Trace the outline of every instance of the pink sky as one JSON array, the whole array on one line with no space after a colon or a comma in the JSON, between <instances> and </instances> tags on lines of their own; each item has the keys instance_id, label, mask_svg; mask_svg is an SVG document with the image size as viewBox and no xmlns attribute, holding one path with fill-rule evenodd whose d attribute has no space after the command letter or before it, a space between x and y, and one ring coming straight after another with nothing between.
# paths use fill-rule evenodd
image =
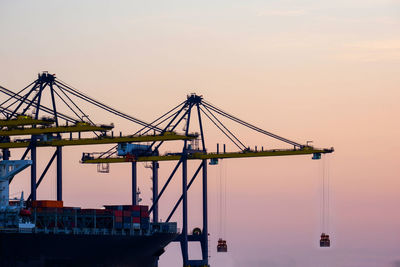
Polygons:
<instances>
[{"instance_id":1,"label":"pink sky","mask_svg":"<svg viewBox=\"0 0 400 267\"><path fill-rule=\"evenodd\" d=\"M312 161L310 156L225 160L228 179L227 238L230 253L218 256L215 249L218 238L216 204L216 167L209 167L210 187L210 226L211 266L297 266L368 267L399 266L400 216L397 210L400 203L400 166L398 158L400 129L398 121L400 89L400 7L397 1L353 0L332 2L309 1L288 2L240 1L205 1L201 3L191 1L153 2L129 1L70 1L66 4L58 1L1 1L0 6L0 32L3 39L0 49L0 85L15 91L30 83L40 71L47 70L80 90L110 105L146 121L150 121L180 102L191 92L202 94L208 101L248 122L301 143L312 140L317 147L335 147L335 153L330 156L331 200L331 227L332 249L319 249L321 176L318 172L318 162ZM111 174L98 174L95 166L83 166L78 163L82 152L105 151L107 146L64 148L64 197L67 205L98 207L106 203L128 203L130 199L130 166L125 164L111 166ZM190 229L200 224L200 184L198 179L190 196ZM101 123L114 122L119 130L129 133L138 127L99 113L90 107L85 107L95 121ZM161 206L160 217L165 219L180 191L178 178L169 189ZM181 261L178 244L172 244L162 256L160 266L179 266ZM140 164L139 183L145 203L150 203L150 171ZM251 134L240 128L234 128L239 136L251 146L271 145L266 137ZM11 192L29 191L28 170L14 179ZM55 198L55 181L49 176L39 190L39 198ZM227 142L213 128L207 128L209 150L214 150L217 142ZM162 162L160 170L160 184L166 179L173 166ZM41 149L39 155L41 160L39 170L48 162L51 150ZM12 158L17 158L21 151L13 151ZM194 247L192 256L200 255ZM49 172L55 176L55 168Z\"/></svg>"}]
</instances>

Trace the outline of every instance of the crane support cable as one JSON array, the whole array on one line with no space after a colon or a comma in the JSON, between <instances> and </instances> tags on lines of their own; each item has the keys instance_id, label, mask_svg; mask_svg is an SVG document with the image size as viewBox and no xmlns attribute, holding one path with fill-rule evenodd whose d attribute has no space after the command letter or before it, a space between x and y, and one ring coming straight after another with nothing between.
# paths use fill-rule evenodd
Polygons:
<instances>
[{"instance_id":1,"label":"crane support cable","mask_svg":"<svg viewBox=\"0 0 400 267\"><path fill-rule=\"evenodd\" d=\"M131 116L119 111L104 104L99 101L93 99L77 90L71 88L59 82L55 82L60 86L66 91L71 94L91 104L101 108L113 114L118 116L136 123L141 125L151 127L146 123L141 121ZM152 125L151 128L153 128Z\"/></svg>"},{"instance_id":2,"label":"crane support cable","mask_svg":"<svg viewBox=\"0 0 400 267\"><path fill-rule=\"evenodd\" d=\"M181 112L184 111L184 113L174 125L173 125L171 130L173 131L180 123L186 116L187 115L189 111L192 106L189 103L185 102L185 103L177 113L175 113L175 115L173 119L165 126L164 131L167 131L168 128L172 126L171 125L178 117ZM184 109L187 108L187 110ZM188 106L189 104L189 108Z\"/></svg>"},{"instance_id":3,"label":"crane support cable","mask_svg":"<svg viewBox=\"0 0 400 267\"><path fill-rule=\"evenodd\" d=\"M52 90L62 101L75 115L83 121L83 117L84 119L86 117L89 122L93 125L95 125L95 123L90 119L88 115L81 110L72 100L62 89L63 88L59 87L56 83L56 86L64 95L79 111L82 115L80 116L67 102L56 90ZM94 135L99 136L99 134L94 131L93 132Z\"/></svg>"},{"instance_id":4,"label":"crane support cable","mask_svg":"<svg viewBox=\"0 0 400 267\"><path fill-rule=\"evenodd\" d=\"M276 139L300 148L304 147L305 146L298 143L282 137L274 134L244 121L234 116L229 114L209 103L205 101L203 101L203 105L204 105L223 116L224 116L236 122L256 131L264 134Z\"/></svg>"},{"instance_id":5,"label":"crane support cable","mask_svg":"<svg viewBox=\"0 0 400 267\"><path fill-rule=\"evenodd\" d=\"M23 99L23 96L22 96L11 91L3 87L0 87L0 92L2 92L7 95L12 96L18 100L26 103L28 101ZM32 106L36 108L39 108L44 112L51 115L54 115L54 111L49 108L42 105L39 105L35 103L33 103ZM58 117L68 122L75 123L79 121L69 116L62 113L58 112Z\"/></svg>"},{"instance_id":6,"label":"crane support cable","mask_svg":"<svg viewBox=\"0 0 400 267\"><path fill-rule=\"evenodd\" d=\"M17 95L20 95L21 93L32 85L36 83L38 81L36 80L32 82L22 89L16 93L13 94ZM2 106L12 99L16 99L12 96L9 97L9 98L0 104L0 106ZM16 103L18 101L14 102L12 102L14 103L10 105L12 105ZM1 86L0 87L1 88L7 89Z\"/></svg>"},{"instance_id":7,"label":"crane support cable","mask_svg":"<svg viewBox=\"0 0 400 267\"><path fill-rule=\"evenodd\" d=\"M218 207L219 229L219 238L223 238L225 241L226 237L227 213L227 169L226 164L227 163L222 160L221 160L219 165L219 169L217 174L219 183L218 190Z\"/></svg>"},{"instance_id":8,"label":"crane support cable","mask_svg":"<svg viewBox=\"0 0 400 267\"><path fill-rule=\"evenodd\" d=\"M105 152L101 153L99 157L100 158L104 156L106 157L104 158L108 158L110 157L116 153L117 153L117 150L116 150L118 146L119 145L116 145L114 146Z\"/></svg>"},{"instance_id":9,"label":"crane support cable","mask_svg":"<svg viewBox=\"0 0 400 267\"><path fill-rule=\"evenodd\" d=\"M153 125L158 126L162 123L178 113L180 111L175 111L177 112L173 113L166 118L160 122L156 124L153 124L165 116L172 112L176 109L180 107L181 105L185 103L186 102L182 102L174 108L169 111L157 119L150 123ZM116 152L117 151L113 151L111 154L111 151L117 148L117 145L114 146L105 152L101 154L100 154L99 158L104 157L102 156L107 155L106 158L108 158L115 154ZM143 135L152 129L149 129L143 133L140 132L148 127L145 127L143 128L136 132L131 136L133 136L137 135L139 133L143 134Z\"/></svg>"},{"instance_id":10,"label":"crane support cable","mask_svg":"<svg viewBox=\"0 0 400 267\"><path fill-rule=\"evenodd\" d=\"M103 103L90 97L79 91L78 90L71 87L58 79L54 82L60 86L69 93L78 97L85 101L103 109L113 114L136 123L140 125L148 127L156 131L160 132L163 131L159 128L131 116L106 105Z\"/></svg>"},{"instance_id":11,"label":"crane support cable","mask_svg":"<svg viewBox=\"0 0 400 267\"><path fill-rule=\"evenodd\" d=\"M246 149L246 146L231 132L217 117L205 106L203 106L217 122L232 136L236 141L242 145L244 149L241 150L244 150Z\"/></svg>"},{"instance_id":12,"label":"crane support cable","mask_svg":"<svg viewBox=\"0 0 400 267\"><path fill-rule=\"evenodd\" d=\"M179 108L180 106L185 104L186 101L184 101L178 105L167 112L150 123L152 125L158 126L170 118L178 113L178 111L177 111L173 113L172 113L175 110ZM135 135L146 129L148 127L145 127L141 129L134 134ZM169 114L170 112L171 114L166 118L159 122L157 122ZM145 134L152 129L148 129L144 134ZM158 124L155 124L156 123Z\"/></svg>"},{"instance_id":13,"label":"crane support cable","mask_svg":"<svg viewBox=\"0 0 400 267\"><path fill-rule=\"evenodd\" d=\"M12 111L8 110L10 109L4 108L0 108L0 112L4 115L5 118L7 118L7 116L12 114ZM17 115L19 115L18 113Z\"/></svg>"},{"instance_id":14,"label":"crane support cable","mask_svg":"<svg viewBox=\"0 0 400 267\"><path fill-rule=\"evenodd\" d=\"M82 115L80 116L58 93L57 91L54 91L59 97L67 106L75 115L83 120L84 116L85 117L89 120L89 122L93 124L95 123L91 121L88 115L81 110L64 91L63 89L56 84L55 84L58 89L59 87L59 89L63 94L75 107Z\"/></svg>"},{"instance_id":15,"label":"crane support cable","mask_svg":"<svg viewBox=\"0 0 400 267\"><path fill-rule=\"evenodd\" d=\"M13 103L10 104L6 107L5 108L7 109L11 107L13 105L19 101L16 97L16 95L18 95L33 84L34 84L33 88L36 87L37 83L38 80L36 80L21 90L17 93L12 92L9 90L5 88L0 86L1 91L9 91L12 93L7 95L10 97L2 103L1 106L2 106L10 100L12 99L16 99ZM14 114L15 110L14 111L13 109L12 114Z\"/></svg>"},{"instance_id":16,"label":"crane support cable","mask_svg":"<svg viewBox=\"0 0 400 267\"><path fill-rule=\"evenodd\" d=\"M188 109L185 111L183 115L172 128L171 131L175 131L174 130L186 116L190 110L192 106L192 104L188 104L190 105ZM164 129L165 132L172 123L179 115L185 108L187 106L187 102L186 102L175 116L168 124ZM160 142L154 149L154 150L158 150L161 145L162 145L164 141L160 141ZM153 147L153 146L156 142L155 140L150 146L150 148L149 149Z\"/></svg>"},{"instance_id":17,"label":"crane support cable","mask_svg":"<svg viewBox=\"0 0 400 267\"><path fill-rule=\"evenodd\" d=\"M235 144L242 152L243 150L243 149L240 145L236 143L234 139L232 139L232 137L227 134L217 123L213 120L212 119L203 109L203 108L200 107L200 109L206 116L212 123L213 121L213 123L227 138L231 140L233 144Z\"/></svg>"},{"instance_id":18,"label":"crane support cable","mask_svg":"<svg viewBox=\"0 0 400 267\"><path fill-rule=\"evenodd\" d=\"M218 230L219 234L219 238L222 238L223 217L222 215L223 211L222 203L223 193L223 189L222 191L223 185L222 187L223 182L222 175L222 161L224 160L221 160L221 162L219 165L219 186L218 195L219 193L218 201L219 199L218 205L219 209L218 210L219 224L219 228Z\"/></svg>"},{"instance_id":19,"label":"crane support cable","mask_svg":"<svg viewBox=\"0 0 400 267\"><path fill-rule=\"evenodd\" d=\"M224 232L223 232L225 240L227 237L227 232L226 234L227 228L227 220L228 222L227 213L227 209L228 211L227 204L227 184L228 180L227 173L227 162L224 162L223 171L224 171L223 175L224 183L224 223L223 227Z\"/></svg>"},{"instance_id":20,"label":"crane support cable","mask_svg":"<svg viewBox=\"0 0 400 267\"><path fill-rule=\"evenodd\" d=\"M26 95L24 97L28 102L27 106L25 108L22 112L22 114L25 114L29 109L35 102L35 101L39 104L41 99L43 90L49 83L47 81L44 85L40 84L40 88L38 93L34 96L32 100L28 99L29 95L34 91L35 87ZM15 112L18 110L19 106L20 106L24 103L21 102L17 108L16 107ZM39 112L39 109L37 109L36 112L36 118ZM53 116L54 114L54 109L53 111ZM37 102L36 100L38 98Z\"/></svg>"},{"instance_id":21,"label":"crane support cable","mask_svg":"<svg viewBox=\"0 0 400 267\"><path fill-rule=\"evenodd\" d=\"M38 86L38 82L36 82L33 86L29 92L22 97L22 101L19 102L17 106L14 110L12 114L10 115L10 119L16 112L17 114L18 109L22 106L23 103L27 103L29 107L32 103L28 98L31 93L35 90L36 90L37 86ZM24 114L24 112L21 113Z\"/></svg>"},{"instance_id":22,"label":"crane support cable","mask_svg":"<svg viewBox=\"0 0 400 267\"><path fill-rule=\"evenodd\" d=\"M14 97L16 95L19 95L25 90L38 81L36 80L34 81L28 85L27 86L16 93L13 94L16 94L13 96L11 96L6 100L0 104L0 107L3 109L1 110L7 109L19 101L19 100ZM8 107L3 108L3 104L4 105L9 101L12 99L14 99L16 100L7 106ZM4 89L7 90L7 89L1 86L0 85L0 89Z\"/></svg>"},{"instance_id":23,"label":"crane support cable","mask_svg":"<svg viewBox=\"0 0 400 267\"><path fill-rule=\"evenodd\" d=\"M329 233L329 229L330 207L330 187L329 162L329 158L325 156L322 160L322 164L320 173L322 174L322 178L321 185L322 183L321 196L321 228L322 232L327 233Z\"/></svg>"}]
</instances>

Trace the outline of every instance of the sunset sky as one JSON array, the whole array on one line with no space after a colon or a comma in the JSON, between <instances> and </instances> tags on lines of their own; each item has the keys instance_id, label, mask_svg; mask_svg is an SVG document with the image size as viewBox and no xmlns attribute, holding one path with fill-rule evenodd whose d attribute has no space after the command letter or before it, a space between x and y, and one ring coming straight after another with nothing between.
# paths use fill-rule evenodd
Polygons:
<instances>
[{"instance_id":1,"label":"sunset sky","mask_svg":"<svg viewBox=\"0 0 400 267\"><path fill-rule=\"evenodd\" d=\"M34 80L40 71L48 71L83 92L111 106L149 122L186 99L186 95L195 92L222 109L262 128L300 143L312 140L315 147L335 147L335 152L324 160L329 164L330 186L330 229L332 248L319 249L322 161L312 161L310 156L226 160L219 166L209 166L210 238L210 266L333 267L400 267L400 162L398 156L400 149L400 89L400 4L399 0L277 1L172 1L22 1L0 0L0 85L16 92ZM130 203L130 164L113 165L109 174L97 174L96 167L78 164L83 152L106 151L110 145L64 148L64 197L66 205L97 208L105 204ZM217 191L220 168L226 168L227 188L226 236L229 253L217 255L216 248L218 238ZM97 123L115 123L117 132L132 133L138 126L101 112L90 106L83 106ZM281 144L227 122L247 145L279 149ZM201 225L200 179L190 191L189 229ZM178 174L160 206L160 216L164 221L181 191ZM160 267L181 266L180 246L176 243L170 245L160 261ZM150 203L150 170L140 164L139 185L145 205ZM37 193L41 199L55 199L55 167ZM227 143L230 150L236 150L209 124L206 128L208 151L215 151L216 143ZM11 193L29 192L29 170L25 170L11 183ZM39 153L39 173L45 167L53 149L41 149ZM160 188L173 168L172 163L160 163ZM191 247L191 257L199 257L199 247ZM17 159L23 151L14 150L11 159ZM171 147L178 150L182 144L176 141ZM191 165L188 173L194 173L197 163ZM174 218L180 226L180 216Z\"/></svg>"}]
</instances>

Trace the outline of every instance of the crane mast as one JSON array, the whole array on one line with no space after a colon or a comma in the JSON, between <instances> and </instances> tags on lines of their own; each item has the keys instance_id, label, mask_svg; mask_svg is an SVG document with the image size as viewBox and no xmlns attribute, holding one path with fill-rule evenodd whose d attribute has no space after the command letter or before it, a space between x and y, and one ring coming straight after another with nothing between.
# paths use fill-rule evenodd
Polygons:
<instances>
[{"instance_id":1,"label":"crane mast","mask_svg":"<svg viewBox=\"0 0 400 267\"><path fill-rule=\"evenodd\" d=\"M98 171L109 172L108 164L117 163L130 163L132 182L132 204L136 205L140 201L137 183L137 162L150 162L152 167L152 204L149 211L153 218L153 223L159 222L158 205L169 185L180 169L181 191L174 206L164 222L169 222L179 207L182 209L181 216L182 231L175 241L180 243L183 263L184 267L209 266L208 221L208 162L211 166L218 164L218 160L224 159L312 155L312 159L320 159L322 155L334 152L334 148L316 148L310 145L299 143L260 128L218 108L199 95L191 94L182 102L150 123L145 122L88 96L58 79L54 74L44 72L39 74L37 79L17 93L0 86L0 92L7 96L7 100L0 104L0 113L5 118L0 120L0 148L3 152L3 159L0 163L0 184L6 183L6 191L0 193L3 203L8 192L8 185L16 173L30 166L31 174L31 194L27 200L37 200L36 191L53 162L56 161L57 171L57 200L62 200L63 146L99 145L113 145L109 150L101 153L84 152L80 161L83 164L96 164L107 167ZM127 121L141 127L137 132L127 135L113 136L114 124L95 124L77 103L77 99ZM188 205L188 192L196 179L201 179L202 201L202 227L195 228L191 234L189 230ZM285 145L284 149L268 147L263 144L253 149L224 122L229 122L258 134L268 140L273 140ZM224 144L224 151L208 152L207 145L205 122L217 128L218 132L235 147L235 151L226 151ZM54 147L55 151L37 180L37 149L42 147ZM163 185L159 188L159 167L161 162L176 161L175 166ZM200 242L202 256L201 260L190 260L188 246L189 242ZM180 148L173 152L161 152L164 142L180 141ZM26 149L20 161L9 161L10 154L9 150L19 148ZM188 175L188 161L198 162L193 176ZM49 105L45 105L42 100L46 94L51 101ZM84 132L91 134L90 138L80 136ZM30 161L25 160L29 152L31 157ZM7 167L15 172L7 173ZM62 105L68 112L61 110Z\"/></svg>"},{"instance_id":2,"label":"crane mast","mask_svg":"<svg viewBox=\"0 0 400 267\"><path fill-rule=\"evenodd\" d=\"M208 208L207 161L212 165L216 165L220 159L246 158L286 156L312 155L312 159L320 159L323 154L335 152L333 148L315 148L308 143L304 145L272 133L240 119L205 101L202 96L192 94L187 96L186 100L154 121L158 127L164 122L163 131L175 130L179 125L183 125L183 135L188 135L192 126L194 126L193 117L197 114L198 138L190 140L184 140L182 149L173 153L169 152L161 155L158 150L164 141L154 142L147 146L127 145L115 147L104 153L97 154L93 153L83 153L81 163L86 164L105 164L130 162L135 167L137 162L150 162L154 165L166 161L176 161L177 163L162 188L158 192L158 175L153 174L153 204L149 210L152 214L154 223L158 221L158 203L179 168L181 168L182 193L165 221L169 222L180 205L182 209L182 232L176 240L181 246L183 266L208 266L208 234ZM288 149L278 148L264 150L264 146L260 146L262 150L251 149L223 123L221 117L222 117L265 136L281 142L292 147ZM202 229L196 228L190 235L188 227L188 192L200 172L202 172L202 215L203 221ZM207 119L240 151L227 152L224 145L224 152L207 152L205 131L203 123ZM188 242L200 242L202 256L201 260L189 260ZM193 176L188 178L188 161L196 161L200 162ZM226 251L226 241L222 239L217 248L221 251ZM122 151L120 147L129 148ZM170 120L163 120L163 118L170 118Z\"/></svg>"}]
</instances>

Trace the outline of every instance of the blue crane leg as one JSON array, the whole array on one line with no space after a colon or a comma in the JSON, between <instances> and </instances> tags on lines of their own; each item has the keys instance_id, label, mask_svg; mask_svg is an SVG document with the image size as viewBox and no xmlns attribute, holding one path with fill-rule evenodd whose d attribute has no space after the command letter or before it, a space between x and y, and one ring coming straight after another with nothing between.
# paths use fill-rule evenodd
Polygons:
<instances>
[{"instance_id":1,"label":"blue crane leg","mask_svg":"<svg viewBox=\"0 0 400 267\"><path fill-rule=\"evenodd\" d=\"M203 175L203 229L201 242L202 254L202 259L206 261L208 266L208 214L208 206L207 197L208 193L207 188L207 161L205 158L202 162L203 166L202 165Z\"/></svg>"},{"instance_id":2,"label":"blue crane leg","mask_svg":"<svg viewBox=\"0 0 400 267\"><path fill-rule=\"evenodd\" d=\"M138 204L137 201L136 193L137 191L137 163L136 161L132 161L132 205L136 205Z\"/></svg>"},{"instance_id":3,"label":"blue crane leg","mask_svg":"<svg viewBox=\"0 0 400 267\"><path fill-rule=\"evenodd\" d=\"M31 198L34 202L36 199L36 183L37 167L36 146L32 146L31 149L31 158L32 162L31 169Z\"/></svg>"},{"instance_id":4,"label":"blue crane leg","mask_svg":"<svg viewBox=\"0 0 400 267\"><path fill-rule=\"evenodd\" d=\"M181 246L183 261L183 266L188 266L188 224L187 217L188 213L187 200L187 160L185 157L182 162L182 190L183 202L182 209L183 207L182 216L182 233Z\"/></svg>"},{"instance_id":5,"label":"blue crane leg","mask_svg":"<svg viewBox=\"0 0 400 267\"><path fill-rule=\"evenodd\" d=\"M62 148L61 146L57 146L57 199L58 201L62 201L63 200L62 195Z\"/></svg>"},{"instance_id":6,"label":"blue crane leg","mask_svg":"<svg viewBox=\"0 0 400 267\"><path fill-rule=\"evenodd\" d=\"M158 163L157 161L153 161L152 167L153 179L153 208L154 206L153 213L153 222L158 222L158 205L156 202L156 201L158 197Z\"/></svg>"}]
</instances>

